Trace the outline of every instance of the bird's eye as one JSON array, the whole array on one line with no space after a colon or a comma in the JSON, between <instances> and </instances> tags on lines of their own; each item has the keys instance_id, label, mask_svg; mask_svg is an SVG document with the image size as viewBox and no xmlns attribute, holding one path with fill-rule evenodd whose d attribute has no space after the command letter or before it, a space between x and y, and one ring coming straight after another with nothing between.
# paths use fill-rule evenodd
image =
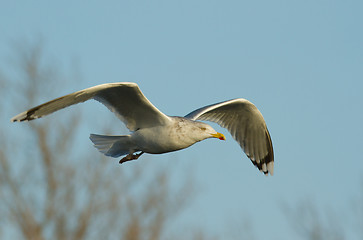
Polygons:
<instances>
[{"instance_id":1,"label":"bird's eye","mask_svg":"<svg viewBox=\"0 0 363 240\"><path fill-rule=\"evenodd\" d=\"M207 129L205 127L201 127L201 130L204 131Z\"/></svg>"}]
</instances>

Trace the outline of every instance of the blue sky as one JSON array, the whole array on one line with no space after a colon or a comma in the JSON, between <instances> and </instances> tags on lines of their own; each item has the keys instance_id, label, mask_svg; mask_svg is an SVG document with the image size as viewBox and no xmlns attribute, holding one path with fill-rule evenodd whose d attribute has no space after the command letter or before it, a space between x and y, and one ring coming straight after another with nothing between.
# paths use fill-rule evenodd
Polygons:
<instances>
[{"instance_id":1,"label":"blue sky","mask_svg":"<svg viewBox=\"0 0 363 240\"><path fill-rule=\"evenodd\" d=\"M227 141L204 141L182 151L161 156L149 156L154 161L175 161L174 172L181 181L190 175L184 170L192 168L201 191L179 220L183 226L201 226L206 230L223 236L229 226L242 225L247 221L251 223L256 239L290 239L294 236L282 210L284 204L295 204L302 200L310 199L323 208L330 208L339 213L348 211L350 201L359 194L362 187L363 85L363 2L358 0L336 1L319 0L297 1L189 1L51 1L0 1L0 64L8 67L14 41L44 41L46 55L57 60L61 70L70 71L76 68L83 81L61 85L53 97L102 83L124 81L137 82L144 93L155 106L168 115L184 115L197 108L220 101L240 97L250 100L260 109L267 123L273 142L275 154L275 176L266 178L256 170L227 132L214 125L219 131L226 133ZM101 108L98 103L83 105L89 114ZM99 133L97 129L85 128L84 141L88 141L88 132ZM25 109L15 109L12 114L16 114ZM12 127L6 118L5 127Z\"/></svg>"}]
</instances>

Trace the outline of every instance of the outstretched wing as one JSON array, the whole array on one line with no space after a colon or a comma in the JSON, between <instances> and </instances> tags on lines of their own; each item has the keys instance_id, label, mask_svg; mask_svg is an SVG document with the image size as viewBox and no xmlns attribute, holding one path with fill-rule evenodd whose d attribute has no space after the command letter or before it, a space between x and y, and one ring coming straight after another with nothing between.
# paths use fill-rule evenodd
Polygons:
<instances>
[{"instance_id":1,"label":"outstretched wing","mask_svg":"<svg viewBox=\"0 0 363 240\"><path fill-rule=\"evenodd\" d=\"M203 107L192 112L184 117L194 120L203 120L215 122L229 131L233 137L240 145L243 150L257 168L267 174L273 174L273 165L274 159L273 148L269 132L263 117L259 110L250 101L243 99L235 99Z\"/></svg>"},{"instance_id":2,"label":"outstretched wing","mask_svg":"<svg viewBox=\"0 0 363 240\"><path fill-rule=\"evenodd\" d=\"M102 84L66 95L50 101L28 110L17 115L10 120L14 122L19 121L27 121L42 117L69 106L86 101L90 99L94 99L102 103L118 116L126 125L129 130L133 131L142 128L162 125L170 121L169 117L164 114L155 107L143 94L136 83L119 82L121 83L114 83Z\"/></svg>"}]
</instances>

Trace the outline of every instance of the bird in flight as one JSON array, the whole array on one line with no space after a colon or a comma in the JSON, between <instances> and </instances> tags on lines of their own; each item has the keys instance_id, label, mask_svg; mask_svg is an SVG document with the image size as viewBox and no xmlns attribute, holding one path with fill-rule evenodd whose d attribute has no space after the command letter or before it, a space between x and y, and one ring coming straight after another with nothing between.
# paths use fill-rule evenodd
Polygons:
<instances>
[{"instance_id":1,"label":"bird in flight","mask_svg":"<svg viewBox=\"0 0 363 240\"><path fill-rule=\"evenodd\" d=\"M52 113L66 107L92 99L99 101L116 114L131 132L129 135L113 136L91 134L90 139L98 150L107 156L114 157L126 156L121 159L120 163L138 159L143 153L158 154L181 150L207 138L217 138L225 141L225 136L221 133L216 132L211 126L201 121L209 121L214 122L227 129L256 167L266 175L273 174L274 159L273 148L270 135L263 117L255 105L245 99L240 98L226 101L199 108L183 117L167 116L155 107L143 94L136 83L124 82L102 84L69 94L55 99L30 109L15 116L10 120L14 122L29 121Z\"/></svg>"}]
</instances>

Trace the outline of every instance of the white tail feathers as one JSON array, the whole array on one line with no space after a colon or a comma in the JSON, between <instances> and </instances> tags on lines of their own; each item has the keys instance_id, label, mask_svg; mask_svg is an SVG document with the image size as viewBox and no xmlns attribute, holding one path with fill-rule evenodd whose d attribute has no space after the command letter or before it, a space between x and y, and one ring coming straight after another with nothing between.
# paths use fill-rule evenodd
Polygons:
<instances>
[{"instance_id":1,"label":"white tail feathers","mask_svg":"<svg viewBox=\"0 0 363 240\"><path fill-rule=\"evenodd\" d=\"M107 156L115 157L120 157L120 156L129 154L130 152L134 152L134 146L131 141L130 139L130 135L116 136L111 136L92 134L90 135L90 139L94 144L94 145L99 151Z\"/></svg>"}]
</instances>

